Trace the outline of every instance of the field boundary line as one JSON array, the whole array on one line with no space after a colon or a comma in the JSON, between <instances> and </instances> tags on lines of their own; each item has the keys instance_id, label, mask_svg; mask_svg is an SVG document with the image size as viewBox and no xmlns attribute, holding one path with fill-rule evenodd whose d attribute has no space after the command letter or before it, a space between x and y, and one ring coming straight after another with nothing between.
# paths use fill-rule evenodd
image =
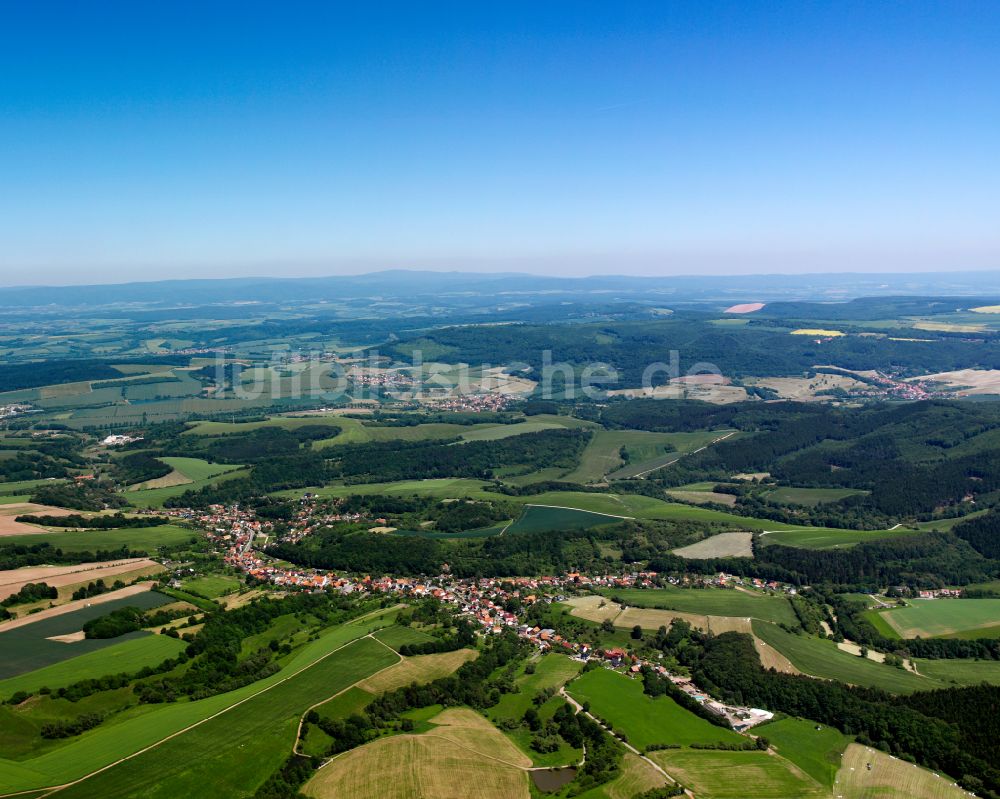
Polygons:
<instances>
[{"instance_id":1,"label":"field boundary line","mask_svg":"<svg viewBox=\"0 0 1000 799\"><path fill-rule=\"evenodd\" d=\"M701 447L690 452L678 454L678 457L667 463L659 465L638 473L627 479L642 479L644 475L673 465L679 461L685 456L700 453L709 447L722 441L730 437L740 431L733 430L718 438L714 439Z\"/></svg>"},{"instance_id":2,"label":"field boundary line","mask_svg":"<svg viewBox=\"0 0 1000 799\"><path fill-rule=\"evenodd\" d=\"M637 517L631 516L621 515L589 510L566 506L535 503L525 503L524 507L539 507L556 509L573 510L585 513L590 513L595 515L604 516L621 519L633 520Z\"/></svg>"},{"instance_id":3,"label":"field boundary line","mask_svg":"<svg viewBox=\"0 0 1000 799\"><path fill-rule=\"evenodd\" d=\"M396 666L403 662L405 658L378 638L371 632L362 638L370 639L380 644L395 654L399 659L395 662L355 682L323 700L314 704L305 710L300 716L295 738L292 749L292 754L303 757L309 757L299 750L302 728L306 716L310 711L331 701L352 688L356 687L359 683Z\"/></svg>"},{"instance_id":4,"label":"field boundary line","mask_svg":"<svg viewBox=\"0 0 1000 799\"><path fill-rule=\"evenodd\" d=\"M213 714L167 736L137 751L106 765L75 780L55 786L36 788L14 794L6 794L2 796L14 796L32 792L47 791L41 796L46 797L77 784L160 746L164 743L224 714L237 707L267 692L293 678L343 649L356 643L364 638L371 637L373 633L369 632L348 641L280 680L220 710ZM395 608L381 608L344 623L348 624L371 617Z\"/></svg>"}]
</instances>

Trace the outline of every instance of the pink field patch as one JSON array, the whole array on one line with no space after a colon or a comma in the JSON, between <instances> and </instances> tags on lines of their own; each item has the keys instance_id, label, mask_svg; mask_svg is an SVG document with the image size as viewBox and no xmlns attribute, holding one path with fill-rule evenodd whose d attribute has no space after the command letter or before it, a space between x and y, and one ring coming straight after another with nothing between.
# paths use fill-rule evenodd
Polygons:
<instances>
[{"instance_id":1,"label":"pink field patch","mask_svg":"<svg viewBox=\"0 0 1000 799\"><path fill-rule=\"evenodd\" d=\"M760 310L765 307L765 303L745 303L731 306L724 311L724 313L731 314L738 314L751 313Z\"/></svg>"}]
</instances>

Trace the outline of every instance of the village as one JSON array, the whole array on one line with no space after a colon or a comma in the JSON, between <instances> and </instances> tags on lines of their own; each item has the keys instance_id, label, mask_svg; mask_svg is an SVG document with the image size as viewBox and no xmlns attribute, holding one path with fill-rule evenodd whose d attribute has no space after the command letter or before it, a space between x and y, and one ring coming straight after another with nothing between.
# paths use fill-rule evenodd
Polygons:
<instances>
[{"instance_id":1,"label":"village","mask_svg":"<svg viewBox=\"0 0 1000 799\"><path fill-rule=\"evenodd\" d=\"M462 579L449 576L449 564L442 564L442 574L434 578L349 576L318 569L291 568L278 563L253 546L256 541L263 543L272 535L273 522L256 518L254 511L238 506L214 505L204 511L188 509L164 509L163 514L191 522L205 529L210 540L222 549L224 562L255 580L283 588L435 599L454 607L477 624L483 635L498 635L509 628L544 652L558 652L585 662L596 661L607 667L637 676L646 668L672 683L698 703L725 719L739 733L773 718L773 712L757 708L728 705L712 698L687 676L669 672L661 663L641 657L621 646L599 649L564 637L555 630L525 623L510 607L528 608L537 603L564 602L568 595L592 589L625 588L653 588L662 583L692 585L697 583L706 587L766 589L794 594L796 589L789 585L721 573L708 577L670 577L662 580L656 572L638 571L619 574L588 575L579 573L533 577ZM361 521L359 514L327 513L314 517L311 504L301 508L284 540L298 541L320 525L341 521Z\"/></svg>"}]
</instances>

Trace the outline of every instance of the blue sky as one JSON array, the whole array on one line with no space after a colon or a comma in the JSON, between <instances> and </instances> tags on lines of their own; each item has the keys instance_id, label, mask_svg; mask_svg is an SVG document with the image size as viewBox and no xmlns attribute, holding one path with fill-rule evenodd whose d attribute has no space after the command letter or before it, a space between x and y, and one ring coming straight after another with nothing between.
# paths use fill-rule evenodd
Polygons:
<instances>
[{"instance_id":1,"label":"blue sky","mask_svg":"<svg viewBox=\"0 0 1000 799\"><path fill-rule=\"evenodd\" d=\"M534 271L558 274L749 272L1000 268L1000 10L995 2L669 2L616 4L604 2L405 3L95 2L5 3L0 14L0 284L101 282L164 277L321 274L403 268Z\"/></svg>"}]
</instances>

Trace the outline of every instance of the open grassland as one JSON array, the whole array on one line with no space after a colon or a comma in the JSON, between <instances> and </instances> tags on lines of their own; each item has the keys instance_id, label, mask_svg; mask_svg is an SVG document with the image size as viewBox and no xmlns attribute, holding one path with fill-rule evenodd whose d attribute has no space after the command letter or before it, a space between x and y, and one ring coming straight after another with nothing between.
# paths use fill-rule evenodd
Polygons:
<instances>
[{"instance_id":1,"label":"open grassland","mask_svg":"<svg viewBox=\"0 0 1000 799\"><path fill-rule=\"evenodd\" d=\"M947 778L908 762L896 759L881 751L858 744L851 744L844 753L843 764L836 778L835 795L848 799L967 799L968 795Z\"/></svg>"},{"instance_id":2,"label":"open grassland","mask_svg":"<svg viewBox=\"0 0 1000 799\"><path fill-rule=\"evenodd\" d=\"M909 600L906 606L880 612L879 617L888 624L903 638L952 636L971 637L997 637L1000 633L1000 599L955 599Z\"/></svg>"},{"instance_id":3,"label":"open grassland","mask_svg":"<svg viewBox=\"0 0 1000 799\"><path fill-rule=\"evenodd\" d=\"M939 659L935 660L917 659L916 663L918 672L941 683L960 686L977 685L984 682L1000 685L1000 661L968 659Z\"/></svg>"},{"instance_id":4,"label":"open grassland","mask_svg":"<svg viewBox=\"0 0 1000 799\"><path fill-rule=\"evenodd\" d=\"M238 590L242 584L238 577L231 575L207 575L183 582L183 589L196 595L211 599L215 599L221 596Z\"/></svg>"},{"instance_id":5,"label":"open grassland","mask_svg":"<svg viewBox=\"0 0 1000 799\"><path fill-rule=\"evenodd\" d=\"M199 535L197 531L170 524L152 527L140 528L126 528L106 530L46 532L24 536L14 536L3 539L3 543L29 546L43 543L47 543L66 552L95 552L99 550L118 550L125 546L134 551L143 551L153 554L158 547L181 544Z\"/></svg>"},{"instance_id":6,"label":"open grassland","mask_svg":"<svg viewBox=\"0 0 1000 799\"><path fill-rule=\"evenodd\" d=\"M214 464L200 458L184 457L162 457L157 459L171 467L173 471L164 477L137 484L128 490L133 491L162 488L184 485L190 486L193 482L201 482L241 468L237 465Z\"/></svg>"},{"instance_id":7,"label":"open grassland","mask_svg":"<svg viewBox=\"0 0 1000 799\"><path fill-rule=\"evenodd\" d=\"M98 678L106 675L137 671L147 666L154 666L169 658L173 658L187 647L186 642L163 635L146 635L113 644L87 654L80 655L50 666L40 668L0 681L0 699L8 698L19 691L35 692L42 687L57 689L81 680Z\"/></svg>"},{"instance_id":8,"label":"open grassland","mask_svg":"<svg viewBox=\"0 0 1000 799\"><path fill-rule=\"evenodd\" d=\"M51 486L61 484L67 481L63 479L48 478L46 479L39 479L19 481L0 482L0 495L4 496L29 494L35 489L41 486Z\"/></svg>"},{"instance_id":9,"label":"open grassland","mask_svg":"<svg viewBox=\"0 0 1000 799\"><path fill-rule=\"evenodd\" d=\"M668 785L666 778L649 763L631 752L626 752L622 762L620 775L609 783L594 788L579 795L581 799L631 799L647 791Z\"/></svg>"},{"instance_id":10,"label":"open grassland","mask_svg":"<svg viewBox=\"0 0 1000 799\"><path fill-rule=\"evenodd\" d=\"M391 648L398 651L400 646L410 644L419 644L434 640L432 636L416 628L412 627L397 625L392 625L374 634L376 638Z\"/></svg>"},{"instance_id":11,"label":"open grassland","mask_svg":"<svg viewBox=\"0 0 1000 799\"><path fill-rule=\"evenodd\" d=\"M207 486L216 484L220 482L247 476L250 471L239 467L225 469L213 476L170 485L162 487L144 489L126 492L125 497L132 506L144 508L161 508L166 500L180 495L187 491L196 491Z\"/></svg>"},{"instance_id":12,"label":"open grassland","mask_svg":"<svg viewBox=\"0 0 1000 799\"><path fill-rule=\"evenodd\" d=\"M590 713L607 720L616 731L624 732L632 745L641 750L653 744L677 744L685 746L695 743L739 743L745 739L727 727L718 727L688 711L666 696L652 698L643 693L643 682L604 668L598 668L585 673L569 684L567 690L578 702L590 702Z\"/></svg>"},{"instance_id":13,"label":"open grassland","mask_svg":"<svg viewBox=\"0 0 1000 799\"><path fill-rule=\"evenodd\" d=\"M755 635L789 659L794 666L803 673L825 679L832 679L855 685L881 688L890 692L903 694L943 687L939 682L907 671L853 655L838 649L835 643L815 637L788 633L776 625L754 620L753 629Z\"/></svg>"},{"instance_id":14,"label":"open grassland","mask_svg":"<svg viewBox=\"0 0 1000 799\"><path fill-rule=\"evenodd\" d=\"M670 489L665 492L671 498L683 502L697 504L720 504L730 506L735 506L736 502L736 495L712 491L698 490L700 491L688 491L676 489Z\"/></svg>"},{"instance_id":15,"label":"open grassland","mask_svg":"<svg viewBox=\"0 0 1000 799\"><path fill-rule=\"evenodd\" d=\"M394 661L397 656L374 640L357 650L344 646L392 622L398 610L386 608L337 627L299 649L277 674L240 689L201 700L149 707L145 713L90 731L53 751L25 761L0 760L0 787L9 792L68 783L150 747L185 729L192 728L167 742L188 740L181 750L153 748L73 788L70 796L133 797L163 790L166 796L226 796L253 793L244 785L216 785L216 781L264 779L290 751L298 718L303 709ZM269 742L266 751L257 751L252 743L256 735ZM206 730L193 739L186 736L207 726ZM202 785L187 782L195 777Z\"/></svg>"},{"instance_id":16,"label":"open grassland","mask_svg":"<svg viewBox=\"0 0 1000 799\"><path fill-rule=\"evenodd\" d=\"M799 799L829 797L829 791L784 758L760 751L665 750L651 753L651 758L684 785L690 788L699 799Z\"/></svg>"},{"instance_id":17,"label":"open grassland","mask_svg":"<svg viewBox=\"0 0 1000 799\"><path fill-rule=\"evenodd\" d=\"M891 530L845 530L817 527L803 527L783 530L776 526L770 528L761 538L761 544L776 544L811 549L829 549L852 546L856 544L902 537L920 533L912 529L902 528Z\"/></svg>"},{"instance_id":18,"label":"open grassland","mask_svg":"<svg viewBox=\"0 0 1000 799\"><path fill-rule=\"evenodd\" d=\"M676 549L672 553L690 559L707 559L733 557L753 557L752 540L752 533L720 533L690 545Z\"/></svg>"},{"instance_id":19,"label":"open grassland","mask_svg":"<svg viewBox=\"0 0 1000 799\"><path fill-rule=\"evenodd\" d=\"M611 589L601 592L606 595L613 596L624 604L630 606L676 610L705 615L748 617L792 625L796 625L796 618L787 597L781 594L773 595L726 588L682 588L671 586L657 589Z\"/></svg>"},{"instance_id":20,"label":"open grassland","mask_svg":"<svg viewBox=\"0 0 1000 799\"><path fill-rule=\"evenodd\" d=\"M765 496L769 501L784 504L791 504L812 507L825 503L835 502L850 496L864 494L868 492L852 489L828 488L812 488L780 487L768 492Z\"/></svg>"},{"instance_id":21,"label":"open grassland","mask_svg":"<svg viewBox=\"0 0 1000 799\"><path fill-rule=\"evenodd\" d=\"M425 684L453 673L466 662L473 660L478 656L478 651L471 649L461 649L455 651L435 654L412 656L358 683L358 687L374 694L378 694L415 684Z\"/></svg>"},{"instance_id":22,"label":"open grassland","mask_svg":"<svg viewBox=\"0 0 1000 799\"><path fill-rule=\"evenodd\" d=\"M125 638L109 639L86 639L68 643L50 639L79 632L87 621L127 606L149 609L166 604L170 599L159 592L147 591L98 603L77 603L75 610L46 617L27 617L24 624L16 622L0 626L0 652L4 652L0 664L0 680L24 674L120 643ZM129 638L137 638L148 634L138 632L129 634Z\"/></svg>"},{"instance_id":23,"label":"open grassland","mask_svg":"<svg viewBox=\"0 0 1000 799\"><path fill-rule=\"evenodd\" d=\"M675 461L680 455L698 448L719 435L715 433L664 433L624 430L597 430L583 452L579 466L563 478L569 482L586 483L600 482L607 476L617 479L632 476L642 470L655 467L660 459ZM621 456L623 448L629 457L627 465Z\"/></svg>"},{"instance_id":24,"label":"open grassland","mask_svg":"<svg viewBox=\"0 0 1000 799\"><path fill-rule=\"evenodd\" d=\"M783 718L760 726L754 729L755 734L766 737L774 750L826 788L832 789L844 750L853 740L834 728L803 719Z\"/></svg>"},{"instance_id":25,"label":"open grassland","mask_svg":"<svg viewBox=\"0 0 1000 799\"><path fill-rule=\"evenodd\" d=\"M491 725L469 709L451 709L432 718L433 729L421 735L403 735L380 739L335 758L321 769L301 790L304 794L315 799L437 799L441 797L462 797L466 799L526 799L530 796L526 768L530 762Z\"/></svg>"}]
</instances>

